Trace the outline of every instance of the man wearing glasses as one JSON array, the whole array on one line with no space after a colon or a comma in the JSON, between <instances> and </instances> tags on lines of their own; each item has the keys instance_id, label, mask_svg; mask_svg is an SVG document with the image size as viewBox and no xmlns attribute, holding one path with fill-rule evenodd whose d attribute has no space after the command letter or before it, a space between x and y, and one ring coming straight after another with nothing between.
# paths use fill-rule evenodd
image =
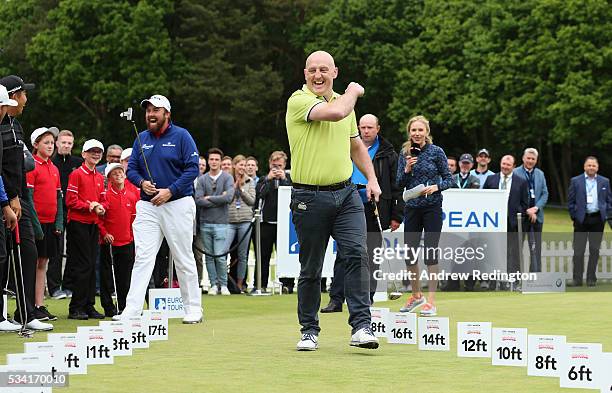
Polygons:
<instances>
[{"instance_id":1,"label":"man wearing glasses","mask_svg":"<svg viewBox=\"0 0 612 393\"><path fill-rule=\"evenodd\" d=\"M205 252L210 255L205 255L206 267L210 283L209 295L216 295L220 292L223 296L231 294L227 287L227 268L226 255L215 257L209 256L227 254L226 243L229 221L229 213L228 206L232 202L234 194L233 176L221 170L223 152L217 148L211 148L208 152L208 165L211 170L198 178L195 194L195 198L199 211L201 233Z\"/></svg>"},{"instance_id":2,"label":"man wearing glasses","mask_svg":"<svg viewBox=\"0 0 612 393\"><path fill-rule=\"evenodd\" d=\"M123 152L123 148L117 144L113 144L108 147L107 152L105 159L106 159L106 163L96 167L96 170L100 173L104 175L107 165L111 163L121 163L121 153Z\"/></svg>"}]
</instances>

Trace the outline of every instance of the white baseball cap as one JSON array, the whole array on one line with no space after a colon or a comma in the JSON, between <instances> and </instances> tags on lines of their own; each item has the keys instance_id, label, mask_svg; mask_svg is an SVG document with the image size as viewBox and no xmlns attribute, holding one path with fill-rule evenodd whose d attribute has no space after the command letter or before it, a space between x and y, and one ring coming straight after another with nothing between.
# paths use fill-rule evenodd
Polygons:
<instances>
[{"instance_id":1,"label":"white baseball cap","mask_svg":"<svg viewBox=\"0 0 612 393\"><path fill-rule=\"evenodd\" d=\"M165 108L169 113L171 110L171 106L170 102L166 97L162 95L157 94L152 96L148 99L141 101L141 106L145 109L149 103L156 107L161 108Z\"/></svg>"},{"instance_id":2,"label":"white baseball cap","mask_svg":"<svg viewBox=\"0 0 612 393\"><path fill-rule=\"evenodd\" d=\"M1 85L0 86L0 106L17 106L18 102L14 100L9 98L8 92L5 86Z\"/></svg>"},{"instance_id":3,"label":"white baseball cap","mask_svg":"<svg viewBox=\"0 0 612 393\"><path fill-rule=\"evenodd\" d=\"M123 150L121 154L120 159L122 161L130 157L132 153L132 148L127 148Z\"/></svg>"},{"instance_id":4,"label":"white baseball cap","mask_svg":"<svg viewBox=\"0 0 612 393\"><path fill-rule=\"evenodd\" d=\"M56 138L57 138L59 131L60 130L56 127L49 127L51 128L44 127L40 127L33 131L30 138L31 140L31 144L33 145L37 139L41 136L46 133L51 133L55 139Z\"/></svg>"},{"instance_id":5,"label":"white baseball cap","mask_svg":"<svg viewBox=\"0 0 612 393\"><path fill-rule=\"evenodd\" d=\"M108 177L111 171L115 170L113 169L121 168L123 171L124 169L121 163L110 163L109 165L108 163L105 169L105 177Z\"/></svg>"},{"instance_id":6,"label":"white baseball cap","mask_svg":"<svg viewBox=\"0 0 612 393\"><path fill-rule=\"evenodd\" d=\"M95 139L90 139L84 142L83 146L82 151L85 152L93 148L100 148L104 153L104 148L103 144L99 141Z\"/></svg>"}]
</instances>

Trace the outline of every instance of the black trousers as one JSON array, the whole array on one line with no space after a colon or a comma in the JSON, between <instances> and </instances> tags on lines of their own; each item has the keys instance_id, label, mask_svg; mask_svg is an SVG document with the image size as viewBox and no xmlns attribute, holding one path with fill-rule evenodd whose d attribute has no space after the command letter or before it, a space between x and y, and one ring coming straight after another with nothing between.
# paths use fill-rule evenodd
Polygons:
<instances>
[{"instance_id":1,"label":"black trousers","mask_svg":"<svg viewBox=\"0 0 612 393\"><path fill-rule=\"evenodd\" d=\"M47 287L50 295L59 290L63 288L68 288L70 287L66 284L70 284L66 276L62 281L62 271L63 255L65 252L64 241L66 234L66 222L64 222L64 229L59 237L59 251L58 255L49 259L46 276L47 280Z\"/></svg>"},{"instance_id":2,"label":"black trousers","mask_svg":"<svg viewBox=\"0 0 612 393\"><path fill-rule=\"evenodd\" d=\"M597 212L596 214L587 215L582 223L574 222L574 231L573 246L574 250L573 261L573 278L575 281L582 282L584 271L584 257L587 241L589 246L589 256L587 268L587 281L596 281L596 273L599 256L599 249L601 244L605 223Z\"/></svg>"},{"instance_id":3,"label":"black trousers","mask_svg":"<svg viewBox=\"0 0 612 393\"><path fill-rule=\"evenodd\" d=\"M410 207L406 207L404 211L404 241L407 246L413 248L419 248L421 237L424 230L424 245L426 250L437 248L441 236L442 222L442 209L441 205L435 205L416 208ZM429 252L423 252L425 265L434 265L438 264L437 253ZM407 265L415 263L415 261L406 260Z\"/></svg>"},{"instance_id":4,"label":"black trousers","mask_svg":"<svg viewBox=\"0 0 612 393\"><path fill-rule=\"evenodd\" d=\"M134 244L133 242L126 245L112 247L112 260L111 257L111 249L110 245L106 244L101 245L100 276L100 295L101 305L107 314L111 312L115 309L112 299L112 293L116 290L118 306L120 313L125 307L125 300L130 287L131 275L134 263L135 253ZM115 279L113 283L113 274L111 263L114 267Z\"/></svg>"},{"instance_id":5,"label":"black trousers","mask_svg":"<svg viewBox=\"0 0 612 393\"><path fill-rule=\"evenodd\" d=\"M66 269L69 273L72 280L72 287L73 295L69 307L69 313L82 312L86 312L94 307L95 303L96 281L95 263L99 247L98 243L99 237L99 231L96 224L88 224L75 221L72 221L67 224L67 258Z\"/></svg>"},{"instance_id":6,"label":"black trousers","mask_svg":"<svg viewBox=\"0 0 612 393\"><path fill-rule=\"evenodd\" d=\"M0 322L4 322L5 318L2 311L4 308L4 289L6 286L8 277L8 262L6 248L6 231L1 229L0 230ZM0 218L0 225L4 225L4 221Z\"/></svg>"},{"instance_id":7,"label":"black trousers","mask_svg":"<svg viewBox=\"0 0 612 393\"><path fill-rule=\"evenodd\" d=\"M21 200L22 210L22 215L19 221L20 247L20 254L17 253L17 245L14 234L6 230L3 237L4 239L3 243L6 247L3 260L5 264L0 275L3 275L0 285L5 288L10 274L12 277L14 267L9 265L9 253L12 253L15 263L17 279L15 286L17 294L17 305L14 317L17 321L22 321L22 313L25 312L26 319L29 323L33 318L36 275L37 254L31 217L30 209L23 200ZM3 302L0 298L0 310L3 306ZM23 287L22 281L21 277L23 277ZM25 299L22 298L25 293Z\"/></svg>"},{"instance_id":8,"label":"black trousers","mask_svg":"<svg viewBox=\"0 0 612 393\"><path fill-rule=\"evenodd\" d=\"M370 202L364 205L364 212L366 220L367 236L368 269L369 281L370 302L373 303L373 298L376 291L377 282L374 278L373 273L376 267L373 261L373 255L374 249L382 246L382 234L380 233L373 206ZM346 270L344 264L337 260L334 266L334 275L329 292L331 301L337 304L341 304L345 301L344 290L344 281Z\"/></svg>"}]
</instances>

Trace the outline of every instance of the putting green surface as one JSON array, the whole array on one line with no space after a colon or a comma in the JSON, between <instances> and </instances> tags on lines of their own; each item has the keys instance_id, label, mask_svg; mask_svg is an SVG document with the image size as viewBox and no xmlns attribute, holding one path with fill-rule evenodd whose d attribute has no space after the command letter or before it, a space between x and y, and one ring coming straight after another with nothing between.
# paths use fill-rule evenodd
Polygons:
<instances>
[{"instance_id":1,"label":"putting green surface","mask_svg":"<svg viewBox=\"0 0 612 393\"><path fill-rule=\"evenodd\" d=\"M182 325L179 319L170 320L169 341L151 343L150 349L136 350L133 356L116 358L113 365L90 366L86 376L70 376L70 387L57 392L382 392L471 392L482 390L497 392L560 392L558 378L527 377L526 367L493 367L489 359L458 358L456 354L456 322L491 321L494 327L524 327L531 334L565 335L568 342L601 342L605 351L612 351L612 336L609 332L612 320L610 305L612 284L597 286L597 291L526 295L506 292L438 293L438 316L450 316L451 338L451 352L420 352L415 345L391 345L382 338L379 350L366 350L349 347L350 329L347 324L348 312L320 315L321 326L320 347L317 352L296 352L295 347L299 337L295 295L265 297L229 296L204 297L205 323L197 325ZM61 317L55 323L55 332L75 332L77 325L96 325L97 321L76 322L66 319L68 300L48 300L49 310ZM0 362L5 360L4 354L22 352L24 339L12 334L1 334L0 339ZM397 310L405 299L405 295L401 300L377 303L376 306ZM37 333L31 340L46 341L46 333ZM322 305L326 305L328 298L324 293Z\"/></svg>"}]
</instances>

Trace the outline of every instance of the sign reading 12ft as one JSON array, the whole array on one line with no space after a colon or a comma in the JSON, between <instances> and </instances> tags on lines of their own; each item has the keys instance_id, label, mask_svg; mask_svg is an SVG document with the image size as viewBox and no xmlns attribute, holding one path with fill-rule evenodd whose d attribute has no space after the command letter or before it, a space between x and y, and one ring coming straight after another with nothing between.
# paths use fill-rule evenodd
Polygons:
<instances>
[{"instance_id":1,"label":"sign reading 12ft","mask_svg":"<svg viewBox=\"0 0 612 393\"><path fill-rule=\"evenodd\" d=\"M458 322L457 327L457 356L462 357L491 357L491 338L492 322Z\"/></svg>"}]
</instances>

